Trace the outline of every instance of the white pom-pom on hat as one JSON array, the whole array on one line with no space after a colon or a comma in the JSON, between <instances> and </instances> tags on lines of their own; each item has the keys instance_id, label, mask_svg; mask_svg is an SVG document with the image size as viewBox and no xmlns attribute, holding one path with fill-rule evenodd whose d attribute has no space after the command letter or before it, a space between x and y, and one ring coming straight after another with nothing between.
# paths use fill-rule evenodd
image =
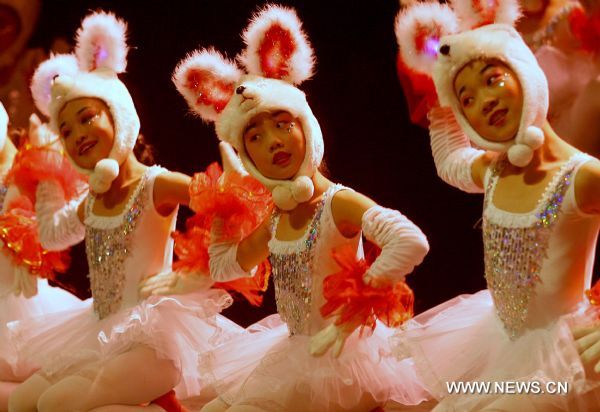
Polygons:
<instances>
[{"instance_id":1,"label":"white pom-pom on hat","mask_svg":"<svg viewBox=\"0 0 600 412\"><path fill-rule=\"evenodd\" d=\"M291 186L291 190L293 198L299 203L307 201L311 199L314 193L314 185L311 179L307 176L298 176L293 182Z\"/></svg>"},{"instance_id":2,"label":"white pom-pom on hat","mask_svg":"<svg viewBox=\"0 0 600 412\"><path fill-rule=\"evenodd\" d=\"M274 204L281 210L292 210L299 204L294 198L291 191L290 187L286 185L277 185L272 190L272 196Z\"/></svg>"},{"instance_id":3,"label":"white pom-pom on hat","mask_svg":"<svg viewBox=\"0 0 600 412\"><path fill-rule=\"evenodd\" d=\"M82 70L92 71L98 69L109 69L116 73L121 73L125 71L127 63L127 54L128 48L126 42L126 23L111 13L101 12L96 12L86 17L83 21L77 33L77 43L75 52Z\"/></svg>"},{"instance_id":4,"label":"white pom-pom on hat","mask_svg":"<svg viewBox=\"0 0 600 412\"><path fill-rule=\"evenodd\" d=\"M89 183L92 190L97 193L104 193L109 190L113 181L115 180L119 173L119 164L116 160L109 158L105 158L96 163L93 174L90 177Z\"/></svg>"},{"instance_id":5,"label":"white pom-pom on hat","mask_svg":"<svg viewBox=\"0 0 600 412\"><path fill-rule=\"evenodd\" d=\"M269 5L254 15L251 22L242 35L247 46L245 51L238 58L246 68L249 74L259 75L264 77L284 80L297 86L312 76L315 63L314 53L310 44L302 29L302 23L293 9L273 5Z\"/></svg>"},{"instance_id":6,"label":"white pom-pom on hat","mask_svg":"<svg viewBox=\"0 0 600 412\"><path fill-rule=\"evenodd\" d=\"M523 143L535 150L539 148L543 145L544 139L544 134L542 130L538 127L534 126L529 126L523 135L522 142Z\"/></svg>"},{"instance_id":7,"label":"white pom-pom on hat","mask_svg":"<svg viewBox=\"0 0 600 412\"><path fill-rule=\"evenodd\" d=\"M414 71L431 75L439 50L439 41L442 36L454 33L458 30L458 23L455 15L451 9L446 5L430 2L425 3L419 3L400 11L395 20L395 32L403 62Z\"/></svg>"},{"instance_id":8,"label":"white pom-pom on hat","mask_svg":"<svg viewBox=\"0 0 600 412\"><path fill-rule=\"evenodd\" d=\"M241 79L242 73L235 63L227 59L220 53L212 49L197 50L187 55L177 66L172 76L172 80L178 90L186 100L189 106L206 122L214 122L233 95L236 83Z\"/></svg>"},{"instance_id":9,"label":"white pom-pom on hat","mask_svg":"<svg viewBox=\"0 0 600 412\"><path fill-rule=\"evenodd\" d=\"M524 167L528 165L531 161L533 157L534 151L532 148L524 144L516 143L509 147L507 154L509 162L518 167Z\"/></svg>"}]
</instances>

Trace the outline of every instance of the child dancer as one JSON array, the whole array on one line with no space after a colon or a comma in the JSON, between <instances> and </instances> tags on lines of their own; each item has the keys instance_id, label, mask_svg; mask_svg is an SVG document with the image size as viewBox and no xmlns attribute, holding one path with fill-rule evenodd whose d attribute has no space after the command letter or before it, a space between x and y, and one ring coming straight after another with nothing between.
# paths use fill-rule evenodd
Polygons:
<instances>
[{"instance_id":1,"label":"child dancer","mask_svg":"<svg viewBox=\"0 0 600 412\"><path fill-rule=\"evenodd\" d=\"M483 15L463 15L472 3L466 2L452 9L438 4L421 4L410 7L398 17L396 28L403 58L413 69L432 74L440 105L429 112L432 152L438 173L443 180L467 192L484 193L483 230L485 269L488 290L455 298L416 317L406 331L396 334L399 357L411 356L429 390L440 402L435 410L481 411L486 410L593 410L598 408L597 388L600 382L582 366L569 325L589 322L592 315L583 293L590 285L599 222L600 200L597 195L600 182L600 162L565 143L547 123L548 88L545 76L532 53L511 25L516 15L507 3L500 2L492 14L494 24L482 24ZM542 391L507 395L498 388L479 394L451 394L448 384L462 381L539 384ZM552 383L569 383L569 394L552 393ZM480 28L460 27L457 21L473 23ZM469 140L480 149L472 148Z\"/></svg>"},{"instance_id":2,"label":"child dancer","mask_svg":"<svg viewBox=\"0 0 600 412\"><path fill-rule=\"evenodd\" d=\"M331 253L345 248L353 258L362 256L361 234L382 248L382 253L359 280L358 289L363 284L386 286L403 280L422 260L428 250L426 238L418 228L399 212L381 207L362 195L330 181L319 171L324 147L321 129L303 94L296 86L312 75L314 63L313 53L294 10L269 5L256 16L243 34L247 47L239 59L247 69L247 75L213 49L196 51L183 61L175 71L174 82L192 109L206 121L215 121L218 138L234 146L249 173L271 190L276 208L257 230L238 243L215 242L209 247L212 278L219 281L251 275L253 267L268 257L272 266L278 313L249 328L250 334L233 340L201 358L201 368L213 375L220 397L207 405L203 411L304 411L369 410L392 398L407 404L417 404L426 397L413 374L411 362L395 363L385 355L390 330L379 324L371 336L361 336L353 322L341 324L323 316L319 309L326 303L325 278L340 270L341 262Z\"/></svg>"},{"instance_id":3,"label":"child dancer","mask_svg":"<svg viewBox=\"0 0 600 412\"><path fill-rule=\"evenodd\" d=\"M0 257L0 410L7 410L9 393L35 370L35 366L26 360L17 364L6 326L8 322L43 314L81 307L86 304L62 289L49 286L45 278L51 278L56 270L65 271L68 266L67 252L48 252L41 249L38 239L32 200L23 196L19 196L17 186L14 181L15 165L8 171L15 157L16 148L6 134L8 118L2 105L0 105L0 150L3 163L2 168L2 206L3 212L0 216L1 240L2 250ZM44 133L34 114L29 135L35 137ZM21 148L17 157L21 159L23 152L31 150L28 145ZM74 177L73 182L77 183L76 172L64 176ZM52 170L46 168L45 173L50 174ZM57 152L56 157L63 158Z\"/></svg>"},{"instance_id":4,"label":"child dancer","mask_svg":"<svg viewBox=\"0 0 600 412\"><path fill-rule=\"evenodd\" d=\"M216 314L231 302L230 296L222 291L207 289L186 297L166 296L139 297L137 286L143 278L170 270L172 258L172 233L179 204L188 202L189 177L155 166L147 167L139 163L132 151L138 136L140 124L131 96L117 76L126 67L125 23L110 14L100 12L87 16L78 32L76 55L59 55L42 64L35 73L32 88L39 109L50 117L50 128L60 134L67 154L77 168L90 176L90 195L79 205L66 205L54 182L41 182L37 190L38 199L42 198L44 207L37 209L43 244L60 249L85 237L93 299L93 310L80 311L66 318L47 316L12 326L20 357L37 360L43 368L17 388L10 399L11 410L20 411L92 410L111 405L139 405L149 402L176 387L181 398L198 394L201 381L196 365L197 351L211 347L230 334L239 332L241 328Z\"/></svg>"}]
</instances>

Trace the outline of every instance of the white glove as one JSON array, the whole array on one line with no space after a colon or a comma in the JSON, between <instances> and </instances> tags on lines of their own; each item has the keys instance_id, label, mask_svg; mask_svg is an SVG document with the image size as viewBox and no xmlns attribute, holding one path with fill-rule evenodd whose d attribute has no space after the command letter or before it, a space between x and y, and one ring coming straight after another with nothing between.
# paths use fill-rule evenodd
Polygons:
<instances>
[{"instance_id":1,"label":"white glove","mask_svg":"<svg viewBox=\"0 0 600 412\"><path fill-rule=\"evenodd\" d=\"M58 136L51 132L48 126L40 120L38 116L34 113L29 118L29 140L32 146L37 147L47 147L54 150L61 151L61 146Z\"/></svg>"},{"instance_id":2,"label":"white glove","mask_svg":"<svg viewBox=\"0 0 600 412\"><path fill-rule=\"evenodd\" d=\"M483 189L476 185L472 177L472 164L479 157L485 153L483 150L479 150L472 147L469 140L460 127L452 111L449 107L434 107L429 111L428 116L430 123L429 127L432 152L437 171L440 178L449 184L468 193L483 193Z\"/></svg>"},{"instance_id":3,"label":"white glove","mask_svg":"<svg viewBox=\"0 0 600 412\"><path fill-rule=\"evenodd\" d=\"M347 338L351 335L352 331L348 331L346 328L332 324L329 325L310 338L310 347L309 349L312 356L318 357L324 355L332 347L332 354L335 358L339 357L344 347Z\"/></svg>"},{"instance_id":4,"label":"white glove","mask_svg":"<svg viewBox=\"0 0 600 412\"><path fill-rule=\"evenodd\" d=\"M138 286L138 293L141 298L146 298L152 295L180 295L209 289L215 282L208 276L200 274L168 271L143 279Z\"/></svg>"},{"instance_id":5,"label":"white glove","mask_svg":"<svg viewBox=\"0 0 600 412\"><path fill-rule=\"evenodd\" d=\"M595 326L577 327L572 330L572 331L581 360L584 365L589 367L594 366L593 368L596 373L600 373L600 325L593 325Z\"/></svg>"},{"instance_id":6,"label":"white glove","mask_svg":"<svg viewBox=\"0 0 600 412\"><path fill-rule=\"evenodd\" d=\"M54 251L60 251L80 242L85 237L85 227L80 220L77 212L80 204L87 196L87 192L83 193L79 198L66 202L64 192L61 186L54 180L40 182L37 188L35 210L37 218L39 236L42 247L47 250Z\"/></svg>"},{"instance_id":7,"label":"white glove","mask_svg":"<svg viewBox=\"0 0 600 412\"><path fill-rule=\"evenodd\" d=\"M363 278L365 283L377 286L378 281L385 280L392 282L404 280L405 276L413 271L415 266L421 263L429 250L429 245L426 237L418 227L398 211L377 206L367 209L362 218L362 229L366 238L381 248L381 253L366 272Z\"/></svg>"},{"instance_id":8,"label":"white glove","mask_svg":"<svg viewBox=\"0 0 600 412\"><path fill-rule=\"evenodd\" d=\"M38 294L37 284L38 278L35 276L30 274L28 270L24 267L18 266L12 266L13 270L13 287L12 289L15 296L23 295L26 298L30 298Z\"/></svg>"}]
</instances>

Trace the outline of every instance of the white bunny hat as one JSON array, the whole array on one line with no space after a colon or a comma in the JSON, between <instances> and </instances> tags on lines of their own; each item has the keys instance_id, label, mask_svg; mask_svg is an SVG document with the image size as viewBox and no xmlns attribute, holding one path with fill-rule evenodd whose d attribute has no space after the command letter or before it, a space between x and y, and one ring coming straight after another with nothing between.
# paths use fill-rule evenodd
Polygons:
<instances>
[{"instance_id":1,"label":"white bunny hat","mask_svg":"<svg viewBox=\"0 0 600 412\"><path fill-rule=\"evenodd\" d=\"M139 133L140 123L133 101L126 87L119 79L117 75L125 71L127 61L126 24L112 14L103 12L95 12L84 19L77 33L77 43L74 55L56 55L40 64L33 76L31 89L36 105L41 112L50 118L50 128L54 133L59 134L57 121L59 113L66 103L74 99L85 97L97 98L105 102L109 108L115 125L115 136L114 143L108 158L98 161L93 170L80 168L73 162L77 170L90 176L90 187L97 193L106 192L119 173L119 167L125 160L135 145Z\"/></svg>"},{"instance_id":2,"label":"white bunny hat","mask_svg":"<svg viewBox=\"0 0 600 412\"><path fill-rule=\"evenodd\" d=\"M512 26L520 14L515 0L453 0L452 7L435 3L417 3L400 12L396 20L395 30L402 57L407 65L416 71L433 77L440 104L451 108L458 122L465 133L474 144L484 149L500 152L507 152L509 161L516 166L524 167L532 160L534 150L542 146L545 137L541 129L545 121L548 109L548 87L546 78L533 54ZM514 138L506 142L493 142L485 139L474 130L463 114L453 86L456 75L467 63L480 58L495 58L512 68L520 81L524 99L519 128Z\"/></svg>"},{"instance_id":3,"label":"white bunny hat","mask_svg":"<svg viewBox=\"0 0 600 412\"><path fill-rule=\"evenodd\" d=\"M294 10L282 7L269 5L256 14L243 34L247 49L237 58L245 68L246 74L234 63L213 49L203 49L195 51L182 60L174 71L173 80L178 90L186 100L191 109L207 122L214 122L218 138L232 145L237 151L245 168L272 191L274 203L283 210L293 209L299 203L309 200L314 192L312 177L322 161L324 146L321 129L307 102L305 94L295 86L311 77L315 62L312 49L302 29L302 25ZM306 141L306 151L302 166L291 180L279 180L266 177L259 172L247 153L243 141L243 132L250 120L259 113L286 110L300 120Z\"/></svg>"}]
</instances>

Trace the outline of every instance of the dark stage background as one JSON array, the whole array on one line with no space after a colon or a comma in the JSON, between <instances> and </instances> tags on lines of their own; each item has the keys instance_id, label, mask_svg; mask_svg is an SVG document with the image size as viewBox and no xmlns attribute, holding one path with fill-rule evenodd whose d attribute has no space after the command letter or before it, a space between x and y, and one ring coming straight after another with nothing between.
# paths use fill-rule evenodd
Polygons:
<instances>
[{"instance_id":1,"label":"dark stage background","mask_svg":"<svg viewBox=\"0 0 600 412\"><path fill-rule=\"evenodd\" d=\"M402 91L395 71L396 45L392 23L400 5L395 0L351 1L314 0L298 2L279 2L296 8L316 52L317 69L313 79L301 85L322 127L326 146L325 157L332 179L371 197L384 206L400 210L422 228L429 238L431 251L425 261L408 279L416 294L416 311L420 312L461 293L471 293L484 288L481 232L478 222L481 215L482 196L465 194L445 184L436 175L426 132L410 123ZM242 50L241 32L246 26L250 16L263 2L235 0L198 1L82 1L46 0L32 45L48 47L55 36L62 36L71 40L82 19L89 10L102 9L112 11L129 22L129 70L122 78L134 97L142 123L142 132L156 150L158 163L170 169L190 174L203 169L218 158L217 139L212 125L206 125L188 113L187 106L170 81L172 71L179 60L198 46L213 46L232 57ZM244 326L276 310L271 287L262 309L255 309L240 301L225 313Z\"/></svg>"}]
</instances>

